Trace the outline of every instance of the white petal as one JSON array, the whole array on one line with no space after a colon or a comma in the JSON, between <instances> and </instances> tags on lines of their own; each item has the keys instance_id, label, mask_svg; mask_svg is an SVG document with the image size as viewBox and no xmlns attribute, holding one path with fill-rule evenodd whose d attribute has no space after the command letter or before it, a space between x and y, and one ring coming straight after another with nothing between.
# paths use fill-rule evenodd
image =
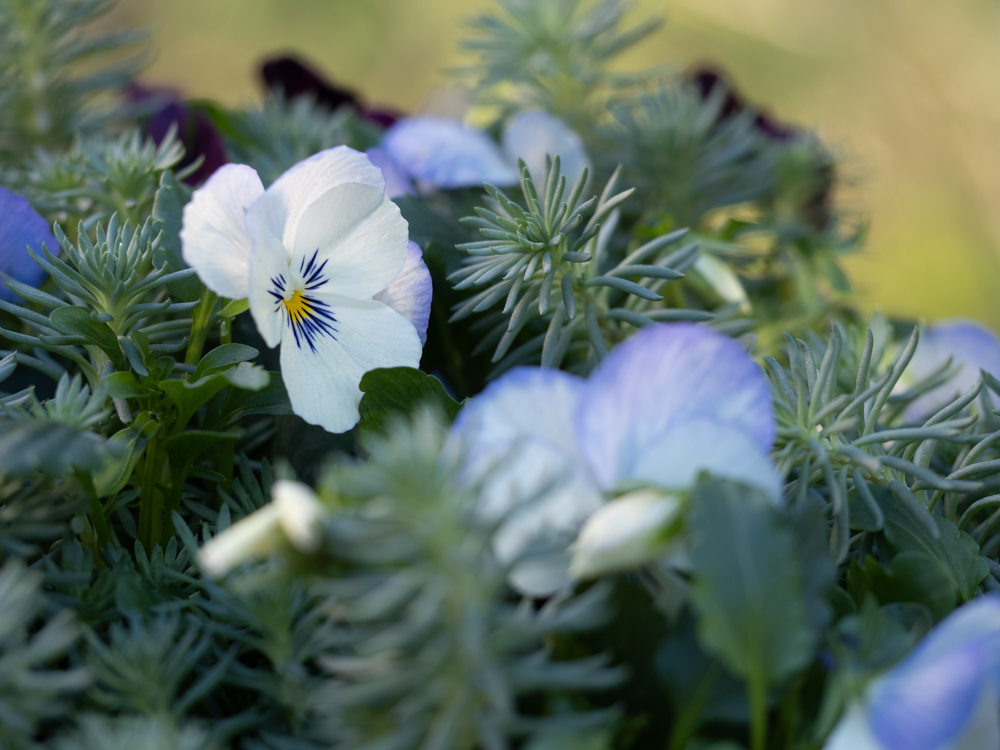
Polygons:
<instances>
[{"instance_id":1,"label":"white petal","mask_svg":"<svg viewBox=\"0 0 1000 750\"><path fill-rule=\"evenodd\" d=\"M424 116L401 120L391 127L383 136L382 147L399 166L414 178L442 188L479 187L485 182L500 186L515 184L518 178L516 170L505 158L498 147L485 133L453 120L437 117Z\"/></svg>"},{"instance_id":2,"label":"white petal","mask_svg":"<svg viewBox=\"0 0 1000 750\"><path fill-rule=\"evenodd\" d=\"M365 151L373 164L382 170L385 181L385 192L391 198L414 194L412 183L409 177L406 173L384 149L378 148L372 148Z\"/></svg>"},{"instance_id":3,"label":"white petal","mask_svg":"<svg viewBox=\"0 0 1000 750\"><path fill-rule=\"evenodd\" d=\"M251 239L246 227L245 219L246 211L265 191L255 170L245 165L227 164L219 169L193 194L192 199L183 209L183 224L180 234L183 258L188 265L195 270L204 284L221 296L236 299L246 298L248 290L249 257L251 253Z\"/></svg>"},{"instance_id":4,"label":"white petal","mask_svg":"<svg viewBox=\"0 0 1000 750\"><path fill-rule=\"evenodd\" d=\"M284 480L277 480L272 487L273 502L278 509L280 525L293 546L301 552L308 553L316 551L322 542L322 529L321 522L327 513L312 488L300 482Z\"/></svg>"},{"instance_id":5,"label":"white petal","mask_svg":"<svg viewBox=\"0 0 1000 750\"><path fill-rule=\"evenodd\" d=\"M738 303L742 312L750 312L750 304L749 299L740 279L726 263L710 253L702 252L695 261L694 268L702 277L723 300L730 303Z\"/></svg>"},{"instance_id":6,"label":"white petal","mask_svg":"<svg viewBox=\"0 0 1000 750\"><path fill-rule=\"evenodd\" d=\"M509 160L516 165L518 158L524 161L537 185L543 180L546 155L560 157L562 175L566 177L567 191L573 185L585 168L590 169L591 163L580 137L560 120L543 110L518 112L508 123L503 132L502 141L504 150Z\"/></svg>"},{"instance_id":7,"label":"white petal","mask_svg":"<svg viewBox=\"0 0 1000 750\"><path fill-rule=\"evenodd\" d=\"M270 504L241 519L207 542L199 551L199 563L204 571L211 577L220 577L247 561L263 557L277 549L280 545L279 524L279 510L274 504Z\"/></svg>"},{"instance_id":8,"label":"white petal","mask_svg":"<svg viewBox=\"0 0 1000 750\"><path fill-rule=\"evenodd\" d=\"M285 245L292 248L292 269L301 275L311 260L319 267L325 264L321 291L359 299L369 299L385 288L399 275L406 261L408 237L408 227L398 208L379 188L355 183L348 183L328 190L308 207L300 218L294 246Z\"/></svg>"},{"instance_id":9,"label":"white petal","mask_svg":"<svg viewBox=\"0 0 1000 750\"><path fill-rule=\"evenodd\" d=\"M362 396L359 386L362 376L369 370L387 367L418 367L421 354L421 346L414 327L405 318L381 303L369 300L363 301L330 294L321 296L335 318L335 336L321 335L315 338L315 353L306 345L298 345L294 337L287 333L283 336L281 351L281 368L283 378L294 412L311 424L316 424L331 432L345 432L359 420L358 406Z\"/></svg>"},{"instance_id":10,"label":"white petal","mask_svg":"<svg viewBox=\"0 0 1000 750\"><path fill-rule=\"evenodd\" d=\"M868 726L864 711L860 706L855 705L848 708L825 743L823 750L888 750L879 743Z\"/></svg>"},{"instance_id":11,"label":"white petal","mask_svg":"<svg viewBox=\"0 0 1000 750\"><path fill-rule=\"evenodd\" d=\"M739 427L709 419L693 419L635 448L635 453L625 458L621 465L622 474L630 479L644 480L663 488L679 490L690 487L700 472L706 471L713 475L747 484L762 490L776 503L780 498L781 483L770 459L760 448L758 442Z\"/></svg>"},{"instance_id":12,"label":"white petal","mask_svg":"<svg viewBox=\"0 0 1000 750\"><path fill-rule=\"evenodd\" d=\"M416 328L422 344L426 343L426 335L432 300L432 282L430 273L423 260L421 248L415 242L409 241L407 249L407 256L403 269L387 288L377 294L372 298L392 308L408 319Z\"/></svg>"},{"instance_id":13,"label":"white petal","mask_svg":"<svg viewBox=\"0 0 1000 750\"><path fill-rule=\"evenodd\" d=\"M272 294L288 287L291 280L288 255L279 238L272 234L266 226L255 226L251 224L254 244L250 267L250 287L248 297L251 313L259 332L267 345L273 348L281 341L284 323L284 318L279 299Z\"/></svg>"},{"instance_id":14,"label":"white petal","mask_svg":"<svg viewBox=\"0 0 1000 750\"><path fill-rule=\"evenodd\" d=\"M683 507L679 496L646 489L624 495L605 504L586 521L571 549L573 554L570 572L575 578L592 578L611 572L638 567L662 553L671 528L679 518Z\"/></svg>"},{"instance_id":15,"label":"white petal","mask_svg":"<svg viewBox=\"0 0 1000 750\"><path fill-rule=\"evenodd\" d=\"M634 479L640 458L649 456L647 448L676 430L681 434L692 421L710 420L721 426L730 425L751 437L759 454L769 451L776 432L769 385L760 368L736 341L699 324L678 323L646 327L615 348L590 377L580 400L588 406L577 414L577 433L588 462L603 487L611 487L623 480ZM666 466L672 459L661 451L659 457L664 464L655 475L669 488L674 488L673 479L684 474L685 466ZM647 461L642 470L652 467Z\"/></svg>"},{"instance_id":16,"label":"white petal","mask_svg":"<svg viewBox=\"0 0 1000 750\"><path fill-rule=\"evenodd\" d=\"M286 248L293 248L295 244L295 233L300 217L309 206L330 189L348 183L358 183L368 185L383 191L385 183L381 170L374 166L365 154L345 146L339 146L318 153L298 163L279 177L250 209L249 214L258 214L257 220L267 225L273 234L281 239Z\"/></svg>"}]
</instances>

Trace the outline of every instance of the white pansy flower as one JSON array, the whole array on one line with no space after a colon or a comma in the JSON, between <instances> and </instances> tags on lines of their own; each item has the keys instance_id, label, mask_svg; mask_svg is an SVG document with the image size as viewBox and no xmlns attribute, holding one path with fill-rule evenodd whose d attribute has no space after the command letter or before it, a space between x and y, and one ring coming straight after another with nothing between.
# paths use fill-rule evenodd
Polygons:
<instances>
[{"instance_id":1,"label":"white pansy flower","mask_svg":"<svg viewBox=\"0 0 1000 750\"><path fill-rule=\"evenodd\" d=\"M217 535L203 546L199 553L199 563L205 573L213 577L220 577L247 561L265 557L279 550L285 541L302 553L315 553L322 541L322 521L326 511L313 491L306 485L295 481L277 480L272 487L272 502L235 523Z\"/></svg>"},{"instance_id":2,"label":"white pansy flower","mask_svg":"<svg viewBox=\"0 0 1000 750\"><path fill-rule=\"evenodd\" d=\"M255 170L245 165L227 165L215 172L185 208L181 234L183 257L209 288L226 298L247 298L257 327L267 346L280 346L282 376L295 414L332 432L343 432L359 421L360 380L367 371L381 367L418 366L430 303L430 279L417 248L407 241L407 222L386 194L383 173L363 154L343 146L321 152L289 169L265 190Z\"/></svg>"}]
</instances>

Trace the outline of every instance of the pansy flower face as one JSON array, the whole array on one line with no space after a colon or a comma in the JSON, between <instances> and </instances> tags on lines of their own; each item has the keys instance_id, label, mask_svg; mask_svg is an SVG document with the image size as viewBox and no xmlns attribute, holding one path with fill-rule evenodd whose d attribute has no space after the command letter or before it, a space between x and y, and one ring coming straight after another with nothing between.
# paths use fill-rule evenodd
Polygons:
<instances>
[{"instance_id":1,"label":"pansy flower face","mask_svg":"<svg viewBox=\"0 0 1000 750\"><path fill-rule=\"evenodd\" d=\"M59 246L52 234L46 220L33 209L26 198L0 186L0 272L17 281L32 286L39 286L46 276L46 271L33 261L26 249L29 245L34 250L40 252L43 242L52 253L59 253ZM4 283L0 283L0 299L11 303L19 298Z\"/></svg>"},{"instance_id":2,"label":"pansy flower face","mask_svg":"<svg viewBox=\"0 0 1000 750\"><path fill-rule=\"evenodd\" d=\"M365 155L343 146L321 152L294 166L265 191L256 171L246 165L228 165L216 172L185 208L181 235L184 257L209 288L225 298L248 298L251 314L264 341L271 347L280 346L282 375L294 412L332 432L342 432L357 423L361 376L375 367L418 366L430 308L430 278L417 247L407 241L407 224L385 192L382 173Z\"/></svg>"}]
</instances>

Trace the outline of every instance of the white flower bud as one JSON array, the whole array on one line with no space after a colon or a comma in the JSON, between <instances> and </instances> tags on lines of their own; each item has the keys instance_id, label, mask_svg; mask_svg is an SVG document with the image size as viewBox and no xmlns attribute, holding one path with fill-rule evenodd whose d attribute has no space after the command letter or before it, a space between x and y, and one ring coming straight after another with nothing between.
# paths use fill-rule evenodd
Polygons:
<instances>
[{"instance_id":1,"label":"white flower bud","mask_svg":"<svg viewBox=\"0 0 1000 750\"><path fill-rule=\"evenodd\" d=\"M207 575L214 577L221 577L248 560L263 558L279 550L285 540L302 553L316 552L322 541L322 519L326 512L313 491L307 486L299 482L279 480L272 487L273 502L238 521L205 544L199 553L199 563Z\"/></svg>"},{"instance_id":2,"label":"white flower bud","mask_svg":"<svg viewBox=\"0 0 1000 750\"><path fill-rule=\"evenodd\" d=\"M587 520L571 548L572 554L570 574L577 579L593 578L606 573L639 567L661 554L679 519L683 506L679 495L652 489L643 489L629 493L607 503Z\"/></svg>"}]
</instances>

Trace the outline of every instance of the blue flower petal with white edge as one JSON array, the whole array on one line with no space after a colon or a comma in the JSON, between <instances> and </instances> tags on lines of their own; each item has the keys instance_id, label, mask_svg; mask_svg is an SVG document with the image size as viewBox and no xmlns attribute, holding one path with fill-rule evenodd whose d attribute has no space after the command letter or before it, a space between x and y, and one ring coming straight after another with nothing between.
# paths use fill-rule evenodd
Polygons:
<instances>
[{"instance_id":1,"label":"blue flower petal with white edge","mask_svg":"<svg viewBox=\"0 0 1000 750\"><path fill-rule=\"evenodd\" d=\"M986 327L972 321L954 320L928 326L924 331L918 346L904 374L905 381L910 385L928 376L945 364L951 356L953 366L962 368L950 381L925 394L910 404L906 411L907 418L915 419L922 415L927 415L947 405L954 397L967 391L978 380L980 368L1000 378L1000 338Z\"/></svg>"},{"instance_id":2,"label":"blue flower petal with white edge","mask_svg":"<svg viewBox=\"0 0 1000 750\"><path fill-rule=\"evenodd\" d=\"M484 183L507 187L517 182L518 176L516 170L504 157L499 147L484 133L454 120L437 117L422 116L402 120L394 125L384 134L381 147L406 173L416 180L441 188L479 187Z\"/></svg>"},{"instance_id":3,"label":"blue flower petal with white edge","mask_svg":"<svg viewBox=\"0 0 1000 750\"><path fill-rule=\"evenodd\" d=\"M705 468L717 468L736 451L757 448L745 459L764 461L777 433L769 388L761 369L736 341L699 324L676 323L646 327L612 351L588 380L580 401L587 406L576 415L576 433L589 465L601 486L608 489L625 480L643 478L675 484L691 471L674 463L670 450L691 427L704 434L704 447L697 453ZM766 476L767 463L755 469L744 469L754 476ZM717 426L718 440L712 440L712 425Z\"/></svg>"},{"instance_id":4,"label":"blue flower petal with white edge","mask_svg":"<svg viewBox=\"0 0 1000 750\"><path fill-rule=\"evenodd\" d=\"M385 182L385 192L391 198L414 194L413 186L408 175L384 149L378 148L371 148L365 152L372 163L382 171Z\"/></svg>"},{"instance_id":5,"label":"blue flower petal with white edge","mask_svg":"<svg viewBox=\"0 0 1000 750\"><path fill-rule=\"evenodd\" d=\"M934 750L961 737L973 719L984 692L992 697L994 724L997 719L996 684L1000 676L1000 596L986 596L959 608L935 628L904 661L869 687L867 698L867 714L873 733L888 750Z\"/></svg>"},{"instance_id":6,"label":"blue flower petal with white edge","mask_svg":"<svg viewBox=\"0 0 1000 750\"><path fill-rule=\"evenodd\" d=\"M433 294L431 275L424 261L420 247L413 241L408 242L406 261L402 270L386 289L375 295L373 299L389 306L405 317L416 329L422 345L426 343L426 335Z\"/></svg>"},{"instance_id":7,"label":"blue flower petal with white edge","mask_svg":"<svg viewBox=\"0 0 1000 750\"><path fill-rule=\"evenodd\" d=\"M51 232L47 221L33 209L26 198L0 186L0 271L17 281L35 287L39 286L46 277L46 273L30 256L27 251L28 246L40 254L43 243L52 254L58 254L60 247ZM20 299L4 284L0 284L0 299L10 302Z\"/></svg>"},{"instance_id":8,"label":"blue flower petal with white edge","mask_svg":"<svg viewBox=\"0 0 1000 750\"><path fill-rule=\"evenodd\" d=\"M590 169L591 162L580 136L559 119L543 110L530 110L518 113L509 120L502 133L502 145L507 158L515 165L520 158L524 161L533 179L538 183L543 179L546 156L560 156L561 173L566 179L568 191L585 169Z\"/></svg>"},{"instance_id":9,"label":"blue flower petal with white edge","mask_svg":"<svg viewBox=\"0 0 1000 750\"><path fill-rule=\"evenodd\" d=\"M569 556L564 550L586 518L603 504L603 499L580 454L573 431L573 415L577 409L583 381L564 372L534 368L516 368L491 384L461 411L450 434L451 450L460 450L464 460L461 478L471 484L482 484L479 511L486 520L502 521L493 540L493 550L502 564L512 565L511 583L521 591L533 595L548 595L568 582ZM554 555L522 559L523 553L537 543L551 540L559 549Z\"/></svg>"}]
</instances>

